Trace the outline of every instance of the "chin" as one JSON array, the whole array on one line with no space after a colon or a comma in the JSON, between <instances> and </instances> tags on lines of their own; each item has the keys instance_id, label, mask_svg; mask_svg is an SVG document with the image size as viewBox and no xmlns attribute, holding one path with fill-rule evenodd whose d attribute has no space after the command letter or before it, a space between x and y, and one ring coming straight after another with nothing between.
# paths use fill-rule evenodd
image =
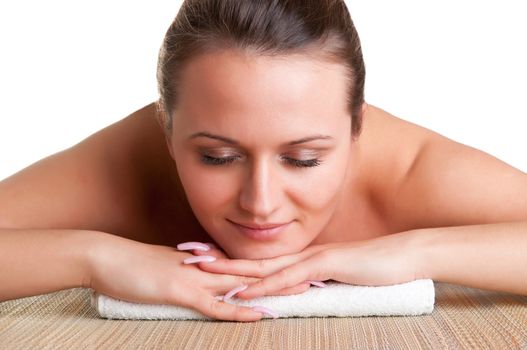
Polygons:
<instances>
[{"instance_id":1,"label":"chin","mask_svg":"<svg viewBox=\"0 0 527 350\"><path fill-rule=\"evenodd\" d=\"M253 260L268 259L286 255L295 254L300 251L292 251L289 249L276 249L276 247L268 246L257 248L253 248L229 249L224 249L226 254L231 259L246 259Z\"/></svg>"}]
</instances>

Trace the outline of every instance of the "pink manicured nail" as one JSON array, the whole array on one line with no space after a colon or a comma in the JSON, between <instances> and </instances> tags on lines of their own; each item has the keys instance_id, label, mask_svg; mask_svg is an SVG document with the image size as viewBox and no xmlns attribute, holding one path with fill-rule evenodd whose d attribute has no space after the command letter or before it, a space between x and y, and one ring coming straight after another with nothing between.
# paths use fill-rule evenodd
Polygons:
<instances>
[{"instance_id":1,"label":"pink manicured nail","mask_svg":"<svg viewBox=\"0 0 527 350\"><path fill-rule=\"evenodd\" d=\"M251 309L258 312L262 312L268 314L274 318L275 319L279 317L279 315L275 312L271 310L270 309L263 306L255 306L251 308Z\"/></svg>"},{"instance_id":2,"label":"pink manicured nail","mask_svg":"<svg viewBox=\"0 0 527 350\"><path fill-rule=\"evenodd\" d=\"M180 250L191 250L195 249L203 251L207 251L211 249L208 245L200 242L185 242L187 243L182 243L177 245L177 249Z\"/></svg>"},{"instance_id":3,"label":"pink manicured nail","mask_svg":"<svg viewBox=\"0 0 527 350\"><path fill-rule=\"evenodd\" d=\"M248 285L242 285L230 290L228 293L227 292L223 298L223 301L225 301L229 299L237 293L242 291L248 288Z\"/></svg>"},{"instance_id":4,"label":"pink manicured nail","mask_svg":"<svg viewBox=\"0 0 527 350\"><path fill-rule=\"evenodd\" d=\"M204 243L212 249L216 249L218 248L216 244L212 243Z\"/></svg>"},{"instance_id":5,"label":"pink manicured nail","mask_svg":"<svg viewBox=\"0 0 527 350\"><path fill-rule=\"evenodd\" d=\"M310 280L306 281L313 285L323 288L327 286L324 282L320 281L315 281Z\"/></svg>"},{"instance_id":6,"label":"pink manicured nail","mask_svg":"<svg viewBox=\"0 0 527 350\"><path fill-rule=\"evenodd\" d=\"M192 256L194 257L190 257L183 260L184 264L190 264L200 262L212 262L216 260L216 258L212 256Z\"/></svg>"}]
</instances>

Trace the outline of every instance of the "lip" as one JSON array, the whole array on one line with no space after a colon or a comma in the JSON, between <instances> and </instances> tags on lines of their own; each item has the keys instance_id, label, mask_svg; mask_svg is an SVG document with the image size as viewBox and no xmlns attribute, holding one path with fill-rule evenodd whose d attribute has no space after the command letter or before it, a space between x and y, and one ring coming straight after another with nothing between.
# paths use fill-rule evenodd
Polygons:
<instances>
[{"instance_id":1,"label":"lip","mask_svg":"<svg viewBox=\"0 0 527 350\"><path fill-rule=\"evenodd\" d=\"M263 230L270 229L282 226L287 224L288 223L283 223L263 224L262 225L256 224L251 224L235 223L238 225L243 226L250 229L259 230Z\"/></svg>"},{"instance_id":2,"label":"lip","mask_svg":"<svg viewBox=\"0 0 527 350\"><path fill-rule=\"evenodd\" d=\"M244 235L252 239L263 241L267 240L271 240L275 238L289 226L291 222L283 224L261 225L254 225L262 228L254 228L245 226L228 220L231 223Z\"/></svg>"}]
</instances>

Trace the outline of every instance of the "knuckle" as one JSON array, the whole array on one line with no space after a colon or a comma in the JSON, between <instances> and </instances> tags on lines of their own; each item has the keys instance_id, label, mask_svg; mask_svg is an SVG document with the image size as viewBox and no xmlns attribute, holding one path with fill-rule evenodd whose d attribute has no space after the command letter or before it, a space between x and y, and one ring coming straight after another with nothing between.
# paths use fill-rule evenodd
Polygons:
<instances>
[{"instance_id":1,"label":"knuckle","mask_svg":"<svg viewBox=\"0 0 527 350\"><path fill-rule=\"evenodd\" d=\"M209 298L209 302L208 300L207 307L202 311L208 316L217 319L225 319L222 317L221 302L221 301L213 298Z\"/></svg>"},{"instance_id":2,"label":"knuckle","mask_svg":"<svg viewBox=\"0 0 527 350\"><path fill-rule=\"evenodd\" d=\"M242 321L246 320L245 311L244 313L245 308L238 306L230 306L232 309L231 320L236 321Z\"/></svg>"},{"instance_id":3,"label":"knuckle","mask_svg":"<svg viewBox=\"0 0 527 350\"><path fill-rule=\"evenodd\" d=\"M221 300L211 299L209 306L211 317L218 319L226 320L230 321L243 320L243 314L241 308L231 304L224 302Z\"/></svg>"},{"instance_id":4,"label":"knuckle","mask_svg":"<svg viewBox=\"0 0 527 350\"><path fill-rule=\"evenodd\" d=\"M178 302L173 304L196 310L198 312L213 319L232 321L251 321L255 320L254 315L250 315L245 309L249 309L244 307L231 304L215 298L206 293L197 293L189 298L178 298Z\"/></svg>"}]
</instances>

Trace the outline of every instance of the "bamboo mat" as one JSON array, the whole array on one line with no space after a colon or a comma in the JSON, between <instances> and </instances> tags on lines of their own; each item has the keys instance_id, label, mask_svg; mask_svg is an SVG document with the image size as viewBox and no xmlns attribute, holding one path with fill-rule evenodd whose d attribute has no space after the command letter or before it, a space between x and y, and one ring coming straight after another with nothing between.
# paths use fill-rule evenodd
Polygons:
<instances>
[{"instance_id":1,"label":"bamboo mat","mask_svg":"<svg viewBox=\"0 0 527 350\"><path fill-rule=\"evenodd\" d=\"M527 349L527 296L468 288L457 285L435 282L436 298L434 311L431 315L412 316L339 318L305 318L269 319L250 323L223 321L142 321L101 319L90 304L90 289L75 288L37 296L11 300L0 303L0 349L223 349L422 349Z\"/></svg>"}]
</instances>

